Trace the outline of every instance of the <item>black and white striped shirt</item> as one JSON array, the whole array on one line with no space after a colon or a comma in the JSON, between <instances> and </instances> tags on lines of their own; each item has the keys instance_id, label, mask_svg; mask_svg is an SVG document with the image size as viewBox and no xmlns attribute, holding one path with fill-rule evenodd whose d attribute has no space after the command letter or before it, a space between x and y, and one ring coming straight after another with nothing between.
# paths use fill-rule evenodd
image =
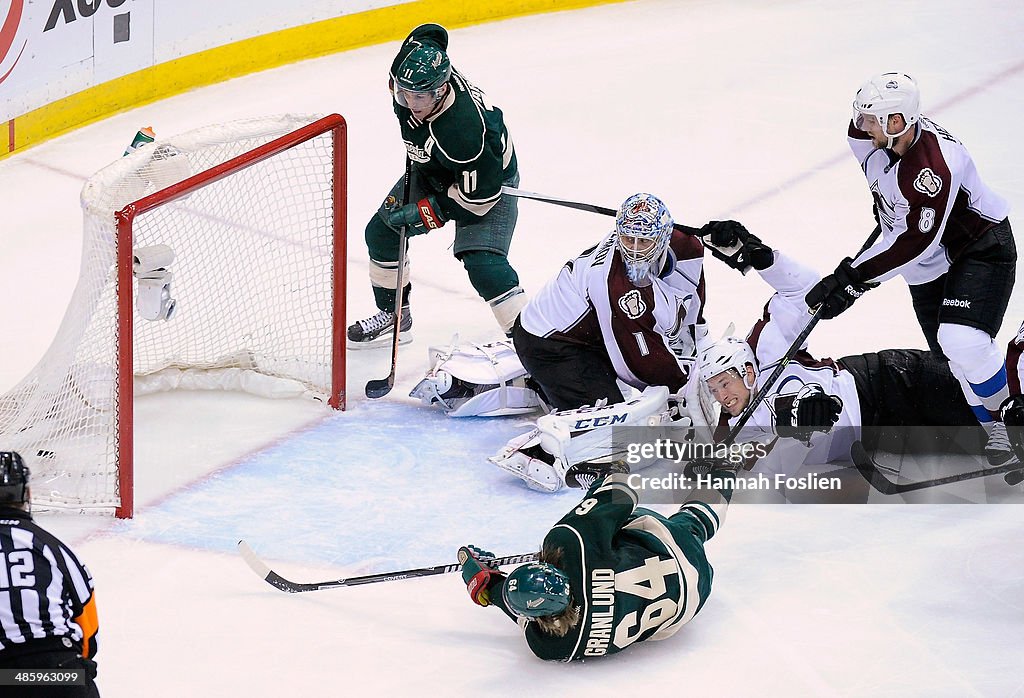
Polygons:
<instances>
[{"instance_id":1,"label":"black and white striped shirt","mask_svg":"<svg viewBox=\"0 0 1024 698\"><path fill-rule=\"evenodd\" d=\"M88 658L94 657L97 648L96 637L98 629L93 589L93 580L88 570L64 544L33 521L30 514L20 509L0 508L0 663L5 658L28 652L73 650Z\"/></svg>"}]
</instances>

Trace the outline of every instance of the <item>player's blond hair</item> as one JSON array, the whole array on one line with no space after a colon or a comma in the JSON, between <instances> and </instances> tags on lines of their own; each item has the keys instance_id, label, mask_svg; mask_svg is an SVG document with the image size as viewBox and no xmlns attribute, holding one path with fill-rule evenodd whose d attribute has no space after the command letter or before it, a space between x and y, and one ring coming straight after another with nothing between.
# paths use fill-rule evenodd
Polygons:
<instances>
[{"instance_id":1,"label":"player's blond hair","mask_svg":"<svg viewBox=\"0 0 1024 698\"><path fill-rule=\"evenodd\" d=\"M558 615L538 617L533 620L543 633L556 637L563 637L580 623L581 615L581 607L574 603L575 599L571 596L567 607ZM561 568L564 552L561 547L545 545L539 555L539 561Z\"/></svg>"}]
</instances>

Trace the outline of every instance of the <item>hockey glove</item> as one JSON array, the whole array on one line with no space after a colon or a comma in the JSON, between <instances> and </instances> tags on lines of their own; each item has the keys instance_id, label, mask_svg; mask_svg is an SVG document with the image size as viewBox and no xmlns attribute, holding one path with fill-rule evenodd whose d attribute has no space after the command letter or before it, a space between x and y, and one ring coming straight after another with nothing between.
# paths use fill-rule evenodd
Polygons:
<instances>
[{"instance_id":1,"label":"hockey glove","mask_svg":"<svg viewBox=\"0 0 1024 698\"><path fill-rule=\"evenodd\" d=\"M828 432L838 420L843 408L843 402L838 396L826 394L820 386L815 384L810 384L803 387L794 399L791 411L792 422L798 429L811 432Z\"/></svg>"},{"instance_id":2,"label":"hockey glove","mask_svg":"<svg viewBox=\"0 0 1024 698\"><path fill-rule=\"evenodd\" d=\"M774 263L774 251L756 236L752 234L741 224L735 221L712 221L701 228L700 234L707 244L720 250L728 256L725 263L744 274L751 269L764 270Z\"/></svg>"},{"instance_id":3,"label":"hockey glove","mask_svg":"<svg viewBox=\"0 0 1024 698\"><path fill-rule=\"evenodd\" d=\"M707 457L692 460L684 466L684 477L691 480L695 479L699 476L707 476L712 474L719 476L735 475L743 463L731 463L723 458Z\"/></svg>"},{"instance_id":4,"label":"hockey glove","mask_svg":"<svg viewBox=\"0 0 1024 698\"><path fill-rule=\"evenodd\" d=\"M504 580L504 575L490 563L494 560L494 555L475 546L470 545L459 548L458 559L462 567L462 576L471 599L477 604L485 607L490 605L490 589Z\"/></svg>"},{"instance_id":5,"label":"hockey glove","mask_svg":"<svg viewBox=\"0 0 1024 698\"><path fill-rule=\"evenodd\" d=\"M448 221L441 212L433 195L420 199L416 204L408 204L391 210L387 215L387 223L394 228L406 227L406 236L412 236L422 234L441 227Z\"/></svg>"},{"instance_id":6,"label":"hockey glove","mask_svg":"<svg viewBox=\"0 0 1024 698\"><path fill-rule=\"evenodd\" d=\"M878 286L878 282L863 281L860 273L852 264L852 258L845 258L839 265L833 273L822 278L805 296L805 301L809 309L815 312L820 305L824 307L821 314L821 319L831 319L836 317L846 310L859 298L869 290Z\"/></svg>"},{"instance_id":7,"label":"hockey glove","mask_svg":"<svg viewBox=\"0 0 1024 698\"><path fill-rule=\"evenodd\" d=\"M630 468L625 462L619 460L606 463L596 463L590 462L574 464L567 469L565 476L565 484L572 488L588 490L599 480L616 473L630 473Z\"/></svg>"}]
</instances>

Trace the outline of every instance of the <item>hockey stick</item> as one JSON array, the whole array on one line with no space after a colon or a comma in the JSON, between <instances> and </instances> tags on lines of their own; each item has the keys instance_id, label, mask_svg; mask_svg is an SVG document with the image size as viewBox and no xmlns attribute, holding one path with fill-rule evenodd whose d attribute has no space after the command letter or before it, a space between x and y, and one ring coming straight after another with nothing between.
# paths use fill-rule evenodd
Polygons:
<instances>
[{"instance_id":1,"label":"hockey stick","mask_svg":"<svg viewBox=\"0 0 1024 698\"><path fill-rule=\"evenodd\" d=\"M239 540L238 545L239 552L252 570L269 584L285 592L296 593L330 588L352 586L451 573L461 570L462 565L457 563L369 575L337 579L318 582L296 582L286 579L268 567L255 553L245 541ZM538 552L497 558L491 561L492 565L499 566L529 562L537 559Z\"/></svg>"},{"instance_id":2,"label":"hockey stick","mask_svg":"<svg viewBox=\"0 0 1024 698\"><path fill-rule=\"evenodd\" d=\"M523 190L506 186L502 186L501 192L514 197L534 200L574 209L615 217L618 213L615 209L582 202L577 202L561 198ZM673 228L682 233L700 238L702 237L700 229L674 222ZM706 248L717 258L724 261L730 261L732 257L707 244Z\"/></svg>"},{"instance_id":3,"label":"hockey stick","mask_svg":"<svg viewBox=\"0 0 1024 698\"><path fill-rule=\"evenodd\" d=\"M855 441L851 449L851 456L858 470L871 486L880 493L887 495L897 494L964 481L997 474L1005 473L1020 469L1020 463L987 468L926 480L902 484L898 484L888 479L882 472L880 467L870 456L860 441Z\"/></svg>"},{"instance_id":4,"label":"hockey stick","mask_svg":"<svg viewBox=\"0 0 1024 698\"><path fill-rule=\"evenodd\" d=\"M365 393L368 398L375 399L382 397L388 394L394 386L395 380L400 334L400 330L405 280L403 277L406 257L407 235L407 226L403 225L399 231L399 246L397 274L397 285L395 299L394 322L392 332L392 354L391 371L386 379L372 379L365 385ZM404 189L402 206L408 203L410 198L412 161L407 157L404 181Z\"/></svg>"},{"instance_id":5,"label":"hockey stick","mask_svg":"<svg viewBox=\"0 0 1024 698\"><path fill-rule=\"evenodd\" d=\"M574 209L615 217L618 212L614 209L587 203L577 202L561 198L523 190L506 186L502 186L501 192L514 197L530 199ZM701 237L700 229L677 223L673 224L674 229L689 235Z\"/></svg>"},{"instance_id":6,"label":"hockey stick","mask_svg":"<svg viewBox=\"0 0 1024 698\"><path fill-rule=\"evenodd\" d=\"M791 345L768 378L739 417L736 425L732 428L723 442L727 446L732 444L745 424L750 418L755 410L767 396L770 389L782 374L785 368L799 350L813 329L820 320L825 306L823 302L814 312L810 320ZM870 247L881 233L880 223L874 229L860 249L854 259Z\"/></svg>"}]
</instances>

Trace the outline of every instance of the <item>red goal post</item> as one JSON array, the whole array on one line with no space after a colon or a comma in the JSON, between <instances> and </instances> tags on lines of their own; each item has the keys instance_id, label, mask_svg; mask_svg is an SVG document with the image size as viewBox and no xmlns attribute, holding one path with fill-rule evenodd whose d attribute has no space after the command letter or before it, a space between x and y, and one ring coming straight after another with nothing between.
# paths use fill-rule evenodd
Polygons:
<instances>
[{"instance_id":1,"label":"red goal post","mask_svg":"<svg viewBox=\"0 0 1024 698\"><path fill-rule=\"evenodd\" d=\"M33 505L82 511L113 508L118 518L134 515L134 393L183 387L236 389L271 396L305 396L345 409L346 123L340 115L317 117L286 115L214 125L153 143L111 164L89 179L81 193L84 221L82 271L65 318L51 347L32 373L0 399L0 442L19 450L33 469Z\"/></svg>"}]
</instances>

